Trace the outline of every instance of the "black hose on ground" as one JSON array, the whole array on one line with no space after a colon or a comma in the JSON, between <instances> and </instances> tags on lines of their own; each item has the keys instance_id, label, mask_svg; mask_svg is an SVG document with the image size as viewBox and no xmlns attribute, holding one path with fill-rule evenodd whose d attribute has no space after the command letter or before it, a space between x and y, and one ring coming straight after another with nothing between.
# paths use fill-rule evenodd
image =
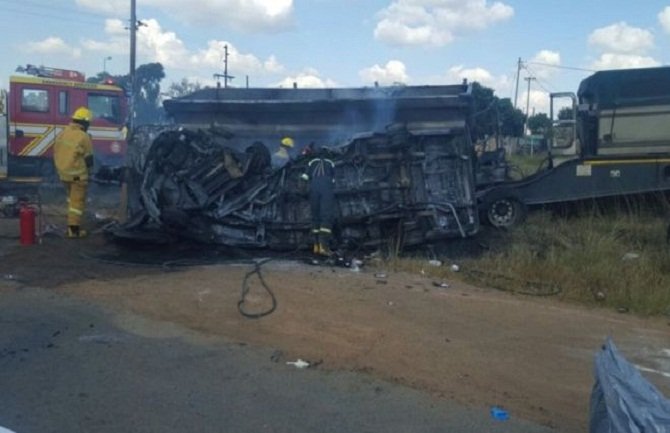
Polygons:
<instances>
[{"instance_id":1,"label":"black hose on ground","mask_svg":"<svg viewBox=\"0 0 670 433\"><path fill-rule=\"evenodd\" d=\"M262 270L262 266L272 260L274 258L266 258L268 259L263 259L254 263L254 269L246 274L242 282L241 295L237 305L239 313L247 318L254 319L258 319L273 313L276 309L278 304L274 293L263 277ZM256 313L252 313L245 311L244 304L250 289L249 284L249 278L255 274L256 274L263 287L267 292L271 298L272 304L268 310Z\"/></svg>"}]
</instances>

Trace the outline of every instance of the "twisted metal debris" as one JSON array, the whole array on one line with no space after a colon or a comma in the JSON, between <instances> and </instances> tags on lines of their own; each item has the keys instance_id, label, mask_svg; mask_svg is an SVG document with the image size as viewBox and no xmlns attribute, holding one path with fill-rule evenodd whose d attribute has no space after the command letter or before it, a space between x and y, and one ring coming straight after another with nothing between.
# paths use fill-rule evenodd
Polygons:
<instances>
[{"instance_id":1,"label":"twisted metal debris","mask_svg":"<svg viewBox=\"0 0 670 433\"><path fill-rule=\"evenodd\" d=\"M178 129L139 130L133 140L129 186L130 219L114 232L118 237L144 239L150 233L220 245L283 250L305 247L311 243L308 185L302 178L309 156L301 156L275 172L270 168L270 152L262 143L256 142L242 151L226 145L232 134L220 129ZM359 135L347 144L331 150L329 157L335 161L335 191L338 213L334 236L338 245L345 248L362 248L386 245L401 248L451 237L464 237L474 234L478 228L471 144L464 129L409 131L403 127L391 127L386 132Z\"/></svg>"}]
</instances>

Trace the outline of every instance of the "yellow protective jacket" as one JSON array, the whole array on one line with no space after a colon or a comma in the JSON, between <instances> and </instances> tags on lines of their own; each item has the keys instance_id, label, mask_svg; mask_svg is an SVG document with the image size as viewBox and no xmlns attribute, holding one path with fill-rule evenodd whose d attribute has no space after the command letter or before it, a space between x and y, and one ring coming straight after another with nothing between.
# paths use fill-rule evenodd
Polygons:
<instances>
[{"instance_id":1,"label":"yellow protective jacket","mask_svg":"<svg viewBox=\"0 0 670 433\"><path fill-rule=\"evenodd\" d=\"M87 181L89 176L89 169L86 164L87 157L92 159L93 153L93 148L91 139L82 126L73 122L68 125L64 130L56 139L54 146L54 162L61 181L75 181L73 180Z\"/></svg>"}]
</instances>

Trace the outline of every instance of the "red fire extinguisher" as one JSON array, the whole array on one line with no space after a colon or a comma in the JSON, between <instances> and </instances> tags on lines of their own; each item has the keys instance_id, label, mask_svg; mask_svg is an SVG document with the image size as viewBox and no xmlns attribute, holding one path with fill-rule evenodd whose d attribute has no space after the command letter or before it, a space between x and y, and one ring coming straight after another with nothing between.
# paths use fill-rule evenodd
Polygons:
<instances>
[{"instance_id":1,"label":"red fire extinguisher","mask_svg":"<svg viewBox=\"0 0 670 433\"><path fill-rule=\"evenodd\" d=\"M35 226L36 214L35 209L27 205L22 205L19 212L20 226L20 245L31 245L35 243Z\"/></svg>"}]
</instances>

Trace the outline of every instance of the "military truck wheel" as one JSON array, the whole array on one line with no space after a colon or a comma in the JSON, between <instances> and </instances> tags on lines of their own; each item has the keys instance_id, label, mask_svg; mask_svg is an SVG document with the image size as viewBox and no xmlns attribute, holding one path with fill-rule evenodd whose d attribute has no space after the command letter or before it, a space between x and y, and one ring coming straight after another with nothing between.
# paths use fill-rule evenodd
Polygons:
<instances>
[{"instance_id":1,"label":"military truck wheel","mask_svg":"<svg viewBox=\"0 0 670 433\"><path fill-rule=\"evenodd\" d=\"M511 197L503 197L491 201L487 209L487 220L492 226L500 228L508 228L516 225L520 223L525 219L526 213L525 206L518 199Z\"/></svg>"}]
</instances>

